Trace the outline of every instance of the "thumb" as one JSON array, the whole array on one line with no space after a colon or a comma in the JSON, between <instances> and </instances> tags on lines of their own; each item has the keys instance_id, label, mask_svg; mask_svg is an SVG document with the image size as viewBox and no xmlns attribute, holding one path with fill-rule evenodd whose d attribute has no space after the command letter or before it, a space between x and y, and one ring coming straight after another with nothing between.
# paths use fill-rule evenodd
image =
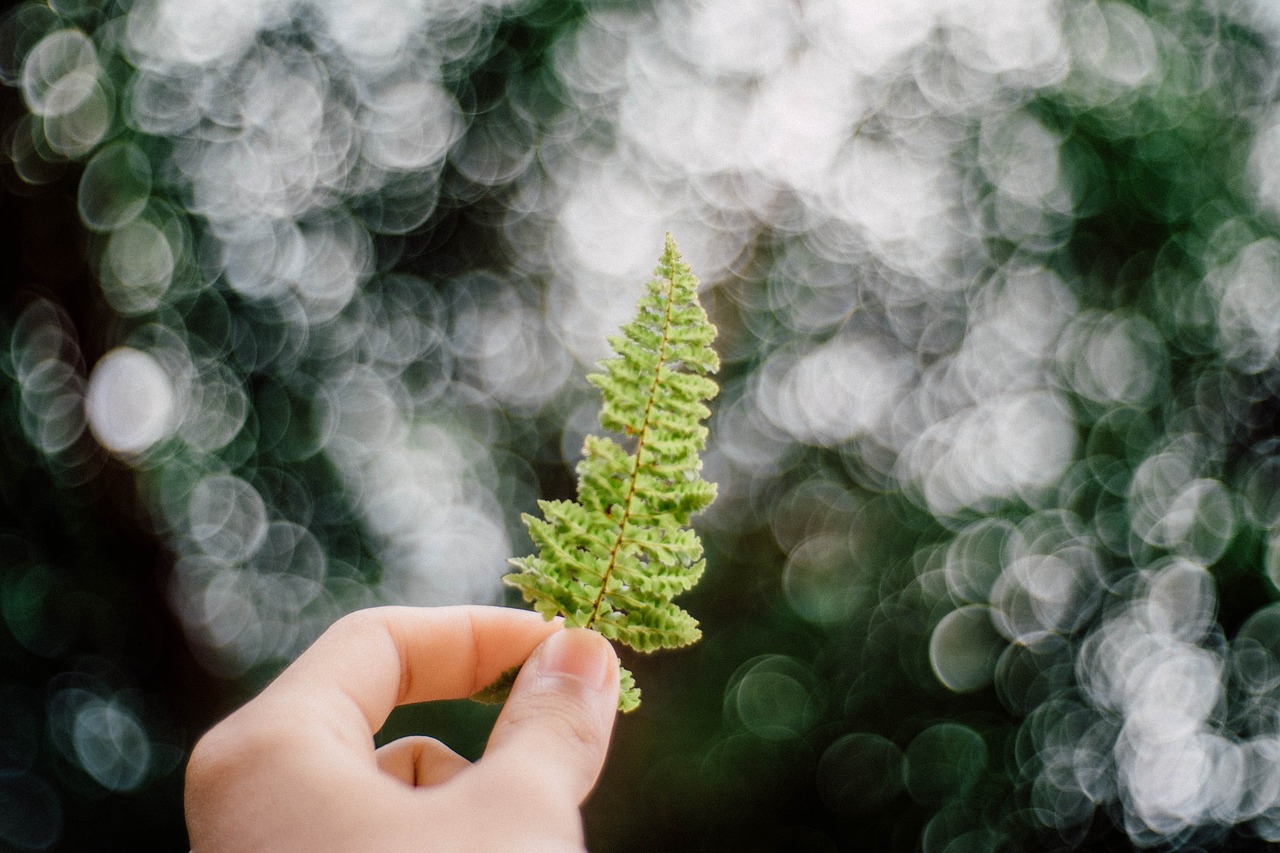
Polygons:
<instances>
[{"instance_id":1,"label":"thumb","mask_svg":"<svg viewBox=\"0 0 1280 853\"><path fill-rule=\"evenodd\" d=\"M557 630L541 643L523 667L491 734L487 749L476 769L499 774L512 784L536 787L551 797L571 799L575 807L590 793L604 764L617 707L619 688L619 664L610 642L595 631L583 629Z\"/></svg>"}]
</instances>

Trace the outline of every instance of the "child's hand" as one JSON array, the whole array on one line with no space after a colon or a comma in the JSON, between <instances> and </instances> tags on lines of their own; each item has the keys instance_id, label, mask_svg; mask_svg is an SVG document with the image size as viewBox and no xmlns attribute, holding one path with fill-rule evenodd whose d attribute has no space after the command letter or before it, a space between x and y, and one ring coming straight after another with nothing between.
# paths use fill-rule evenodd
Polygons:
<instances>
[{"instance_id":1,"label":"child's hand","mask_svg":"<svg viewBox=\"0 0 1280 853\"><path fill-rule=\"evenodd\" d=\"M360 611L340 620L256 698L207 733L194 748L186 775L186 813L193 853L229 851L567 851L584 849L579 806L593 787L604 762L618 700L618 664L609 642L592 630L561 630L535 613L497 607L387 608ZM474 765L431 737L402 738L375 751L372 738L395 705L468 696L528 657L481 758Z\"/></svg>"}]
</instances>

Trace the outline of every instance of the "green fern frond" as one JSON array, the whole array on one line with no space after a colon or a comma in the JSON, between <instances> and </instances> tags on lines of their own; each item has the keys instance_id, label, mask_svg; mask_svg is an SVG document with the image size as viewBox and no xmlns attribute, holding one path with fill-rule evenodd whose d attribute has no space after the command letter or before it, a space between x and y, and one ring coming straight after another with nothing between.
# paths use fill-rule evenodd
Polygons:
<instances>
[{"instance_id":1,"label":"green fern frond","mask_svg":"<svg viewBox=\"0 0 1280 853\"><path fill-rule=\"evenodd\" d=\"M660 262L640 301L635 318L609 340L615 354L586 379L603 393L601 424L607 430L634 438L633 451L607 437L587 436L578 467L578 501L541 501L542 518L522 517L539 554L510 561L518 570L503 578L549 619L562 615L567 626L591 629L641 652L688 645L701 637L696 620L670 599L695 585L704 570L701 541L689 525L691 515L709 506L716 497L716 486L702 479L700 455L709 433L701 423L710 413L705 403L719 391L709 375L719 369L719 357L711 347L716 331L697 299L697 282L669 235ZM639 690L624 669L620 710L628 711L639 705Z\"/></svg>"}]
</instances>

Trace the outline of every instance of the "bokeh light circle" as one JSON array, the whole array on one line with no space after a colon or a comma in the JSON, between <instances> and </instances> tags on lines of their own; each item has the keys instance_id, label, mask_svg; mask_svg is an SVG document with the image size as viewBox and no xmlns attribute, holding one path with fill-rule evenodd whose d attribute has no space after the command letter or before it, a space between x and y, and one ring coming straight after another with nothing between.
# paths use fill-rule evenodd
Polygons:
<instances>
[{"instance_id":1,"label":"bokeh light circle","mask_svg":"<svg viewBox=\"0 0 1280 853\"><path fill-rule=\"evenodd\" d=\"M178 414L173 379L156 358L146 352L128 347L122 347L111 351L98 362L90 376L85 401L85 410L89 425L98 441L110 450L122 454L138 454L144 452L172 434Z\"/></svg>"}]
</instances>

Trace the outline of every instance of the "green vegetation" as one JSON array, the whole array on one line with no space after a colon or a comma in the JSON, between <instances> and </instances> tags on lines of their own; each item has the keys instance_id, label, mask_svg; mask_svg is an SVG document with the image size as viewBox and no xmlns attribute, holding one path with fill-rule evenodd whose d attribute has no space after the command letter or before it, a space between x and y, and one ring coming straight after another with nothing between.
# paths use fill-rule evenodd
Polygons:
<instances>
[{"instance_id":1,"label":"green vegetation","mask_svg":"<svg viewBox=\"0 0 1280 853\"><path fill-rule=\"evenodd\" d=\"M696 620L670 599L696 584L705 566L700 538L689 526L691 515L713 503L716 486L700 478L700 455L709 431L700 422L710 414L704 402L716 394L719 386L707 376L718 369L720 360L710 345L717 333L697 299L697 282L669 235L660 262L638 305L636 317L609 341L616 355L603 363L604 372L587 377L604 395L600 420L605 429L634 439L634 452L608 437L587 436L578 467L578 501L539 501L544 518L522 517L539 554L510 561L520 569L503 578L549 619L563 615L566 626L589 628L641 652L687 645L701 638ZM637 708L641 693L626 668L622 669L621 711Z\"/></svg>"}]
</instances>

